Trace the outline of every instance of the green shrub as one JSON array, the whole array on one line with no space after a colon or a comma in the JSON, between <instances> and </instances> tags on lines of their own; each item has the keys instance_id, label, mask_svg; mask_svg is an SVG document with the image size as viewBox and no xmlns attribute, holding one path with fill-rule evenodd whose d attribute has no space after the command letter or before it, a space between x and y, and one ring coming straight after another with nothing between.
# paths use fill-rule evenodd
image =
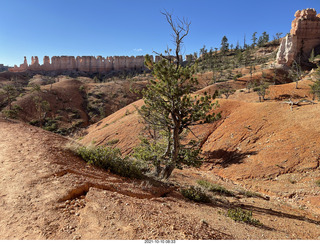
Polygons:
<instances>
[{"instance_id":1,"label":"green shrub","mask_svg":"<svg viewBox=\"0 0 320 244\"><path fill-rule=\"evenodd\" d=\"M39 120L31 120L29 123L30 125L37 126L39 124Z\"/></svg>"},{"instance_id":2,"label":"green shrub","mask_svg":"<svg viewBox=\"0 0 320 244\"><path fill-rule=\"evenodd\" d=\"M264 197L260 194L255 192L242 190L243 191L238 192L241 194L247 197L258 197L262 198Z\"/></svg>"},{"instance_id":3,"label":"green shrub","mask_svg":"<svg viewBox=\"0 0 320 244\"><path fill-rule=\"evenodd\" d=\"M252 211L247 211L240 208L235 208L237 209L229 209L227 212L227 217L229 217L235 221L239 222L243 222L254 225L260 226L262 225L260 221L252 217Z\"/></svg>"},{"instance_id":4,"label":"green shrub","mask_svg":"<svg viewBox=\"0 0 320 244\"><path fill-rule=\"evenodd\" d=\"M117 174L121 176L132 178L142 178L143 176L142 172L143 168L141 164L137 161L135 161L126 157L123 158L119 149L113 149L109 147L79 147L76 152L80 156L87 162L103 169L108 170L112 173Z\"/></svg>"},{"instance_id":5,"label":"green shrub","mask_svg":"<svg viewBox=\"0 0 320 244\"><path fill-rule=\"evenodd\" d=\"M233 76L233 80L235 81L239 78L243 76L241 75L243 74L239 73Z\"/></svg>"},{"instance_id":6,"label":"green shrub","mask_svg":"<svg viewBox=\"0 0 320 244\"><path fill-rule=\"evenodd\" d=\"M21 112L22 108L20 106L15 104L16 105L13 105L11 110L3 110L2 112L5 116L5 117L13 119L17 119L17 117L20 110Z\"/></svg>"},{"instance_id":7,"label":"green shrub","mask_svg":"<svg viewBox=\"0 0 320 244\"><path fill-rule=\"evenodd\" d=\"M203 187L207 189L207 190L211 192L220 194L228 196L234 196L234 193L228 190L222 186L218 185L219 184L214 184L204 180L198 180L197 183L198 184Z\"/></svg>"},{"instance_id":8,"label":"green shrub","mask_svg":"<svg viewBox=\"0 0 320 244\"><path fill-rule=\"evenodd\" d=\"M59 121L60 121L64 118L63 117L59 115L55 117L54 120Z\"/></svg>"},{"instance_id":9,"label":"green shrub","mask_svg":"<svg viewBox=\"0 0 320 244\"><path fill-rule=\"evenodd\" d=\"M320 179L316 181L315 184L320 187Z\"/></svg>"},{"instance_id":10,"label":"green shrub","mask_svg":"<svg viewBox=\"0 0 320 244\"><path fill-rule=\"evenodd\" d=\"M111 140L110 140L105 144L111 146L117 144L119 141L119 139L113 139Z\"/></svg>"},{"instance_id":11,"label":"green shrub","mask_svg":"<svg viewBox=\"0 0 320 244\"><path fill-rule=\"evenodd\" d=\"M193 201L198 202L207 203L211 202L210 197L205 194L202 190L201 188L193 187L195 186L190 186L190 187L182 189L180 191L183 196Z\"/></svg>"},{"instance_id":12,"label":"green shrub","mask_svg":"<svg viewBox=\"0 0 320 244\"><path fill-rule=\"evenodd\" d=\"M51 119L46 119L44 124L43 129L53 132L56 132L58 128L58 125L56 121Z\"/></svg>"}]
</instances>

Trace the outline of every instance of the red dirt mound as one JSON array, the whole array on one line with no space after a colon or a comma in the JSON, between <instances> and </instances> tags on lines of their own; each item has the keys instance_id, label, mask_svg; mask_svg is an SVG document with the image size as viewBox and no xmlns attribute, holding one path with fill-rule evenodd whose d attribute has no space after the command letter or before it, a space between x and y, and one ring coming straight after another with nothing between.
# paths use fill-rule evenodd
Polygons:
<instances>
[{"instance_id":1,"label":"red dirt mound","mask_svg":"<svg viewBox=\"0 0 320 244\"><path fill-rule=\"evenodd\" d=\"M62 117L61 119L64 123L68 124L72 118L69 118L68 111L76 113L86 126L88 123L88 117L84 110L85 105L83 95L79 87L84 84L78 80L72 79L63 79L56 83L44 86L41 86L41 91L30 92L23 96L17 99L16 104L21 107L21 112L19 112L19 119L28 122L39 118L38 112L34 101L34 98L38 96L44 101L46 101L50 104L50 108L47 114L48 117L53 119L58 115Z\"/></svg>"}]
</instances>

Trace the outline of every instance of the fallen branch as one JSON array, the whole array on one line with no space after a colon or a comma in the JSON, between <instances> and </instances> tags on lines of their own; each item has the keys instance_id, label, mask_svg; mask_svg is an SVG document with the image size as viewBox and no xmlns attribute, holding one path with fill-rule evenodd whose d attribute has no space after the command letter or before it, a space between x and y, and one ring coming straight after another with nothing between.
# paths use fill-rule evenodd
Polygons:
<instances>
[{"instance_id":1,"label":"fallen branch","mask_svg":"<svg viewBox=\"0 0 320 244\"><path fill-rule=\"evenodd\" d=\"M293 110L293 105L300 106L304 105L302 104L301 103L316 104L318 104L312 101L307 99L303 99L296 102L295 102L290 99L289 100L289 101L282 102L280 103L285 103L290 105L291 111Z\"/></svg>"}]
</instances>

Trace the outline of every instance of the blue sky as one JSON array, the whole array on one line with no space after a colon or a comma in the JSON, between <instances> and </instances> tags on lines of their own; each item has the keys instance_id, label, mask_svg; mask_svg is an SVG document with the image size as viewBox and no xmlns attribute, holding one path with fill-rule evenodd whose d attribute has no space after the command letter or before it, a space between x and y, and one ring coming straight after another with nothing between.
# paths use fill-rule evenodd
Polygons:
<instances>
[{"instance_id":1,"label":"blue sky","mask_svg":"<svg viewBox=\"0 0 320 244\"><path fill-rule=\"evenodd\" d=\"M186 17L191 21L190 34L186 37L183 50L185 54L196 52L205 45L208 49L220 46L222 37L226 35L230 43L236 44L238 40L242 46L245 34L247 43L251 43L252 33L257 32L259 36L264 30L272 37L276 32L289 33L296 9L314 8L320 13L320 0L270 0L266 1L248 0L222 0L218 1L212 0L86 0L1 0L0 29L0 63L8 65L21 64L25 55L30 63L31 56L38 56L41 64L44 56L59 56L63 55L82 56L100 55L105 56L123 55L132 56L150 54L154 51L163 52L171 42L171 30L164 17L159 11L166 10L181 18Z\"/></svg>"}]
</instances>

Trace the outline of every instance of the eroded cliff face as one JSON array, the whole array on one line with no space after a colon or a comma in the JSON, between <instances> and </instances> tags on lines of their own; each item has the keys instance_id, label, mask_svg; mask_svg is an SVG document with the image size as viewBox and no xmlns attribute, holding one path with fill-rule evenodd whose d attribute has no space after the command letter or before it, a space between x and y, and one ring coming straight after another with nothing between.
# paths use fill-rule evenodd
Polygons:
<instances>
[{"instance_id":1,"label":"eroded cliff face","mask_svg":"<svg viewBox=\"0 0 320 244\"><path fill-rule=\"evenodd\" d=\"M320 44L320 14L317 15L315 9L307 9L300 11L299 9L295 14L295 18L292 22L292 27L290 33L286 37L282 39L277 55L276 63L286 66L291 66L294 60L300 59L301 62L306 62L310 56L312 50L317 48Z\"/></svg>"},{"instance_id":2,"label":"eroded cliff face","mask_svg":"<svg viewBox=\"0 0 320 244\"><path fill-rule=\"evenodd\" d=\"M39 64L39 60L37 56L31 57L31 63L32 64L28 65L26 57L24 57L24 63L19 66L20 67L15 66L8 70L12 72L35 71L79 71L91 73L100 72L105 72L127 70L141 69L145 68L144 63L144 56L133 56L129 57L125 56L104 57L100 56L94 57L96 56L77 56L76 58L73 56L53 56L50 63L50 59L47 55L43 59L43 64L41 65Z\"/></svg>"}]
</instances>

